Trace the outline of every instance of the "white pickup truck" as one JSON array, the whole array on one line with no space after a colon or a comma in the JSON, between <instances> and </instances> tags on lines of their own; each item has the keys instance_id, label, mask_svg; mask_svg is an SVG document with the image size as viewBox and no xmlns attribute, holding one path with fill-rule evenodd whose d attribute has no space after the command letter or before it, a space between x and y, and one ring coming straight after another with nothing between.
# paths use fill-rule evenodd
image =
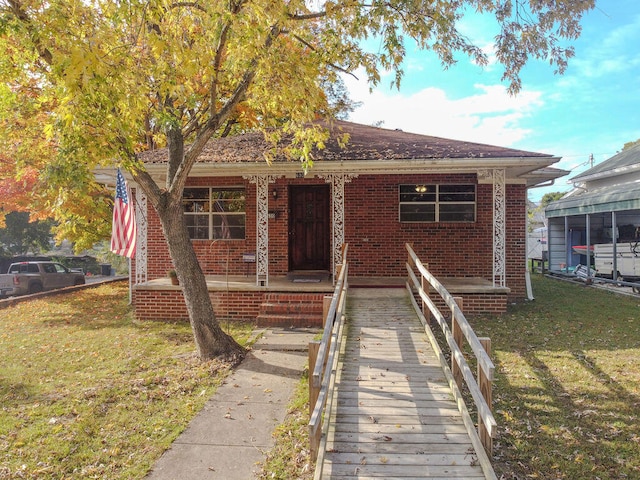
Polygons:
<instances>
[{"instance_id":1,"label":"white pickup truck","mask_svg":"<svg viewBox=\"0 0 640 480\"><path fill-rule=\"evenodd\" d=\"M43 291L52 290L75 285L85 284L85 278L83 273L74 272L68 269L61 264L47 261L36 261L32 262L21 262L11 264L7 274L0 274L0 297L21 295L37 293Z\"/></svg>"}]
</instances>

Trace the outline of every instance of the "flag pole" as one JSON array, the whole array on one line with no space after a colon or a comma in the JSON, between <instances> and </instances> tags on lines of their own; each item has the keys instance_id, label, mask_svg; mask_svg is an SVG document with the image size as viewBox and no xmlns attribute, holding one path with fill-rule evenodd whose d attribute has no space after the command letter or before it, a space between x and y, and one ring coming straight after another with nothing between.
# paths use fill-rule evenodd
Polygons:
<instances>
[{"instance_id":1,"label":"flag pole","mask_svg":"<svg viewBox=\"0 0 640 480\"><path fill-rule=\"evenodd\" d=\"M116 193L114 201L113 217L110 250L118 255L128 258L129 282L129 305L132 305L133 295L133 280L131 260L136 253L137 229L134 201L128 184L119 167L116 172Z\"/></svg>"}]
</instances>

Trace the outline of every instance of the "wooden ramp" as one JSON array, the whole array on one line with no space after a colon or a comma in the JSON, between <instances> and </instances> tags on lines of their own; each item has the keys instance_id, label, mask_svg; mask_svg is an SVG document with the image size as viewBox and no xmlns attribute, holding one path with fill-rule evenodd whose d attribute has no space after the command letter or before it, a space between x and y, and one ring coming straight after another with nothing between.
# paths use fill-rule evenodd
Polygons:
<instances>
[{"instance_id":1,"label":"wooden ramp","mask_svg":"<svg viewBox=\"0 0 640 480\"><path fill-rule=\"evenodd\" d=\"M346 332L337 371L335 388L330 409L330 424L326 439L326 449L319 478L450 479L473 479L485 477L441 366L412 307L406 289L349 289Z\"/></svg>"}]
</instances>

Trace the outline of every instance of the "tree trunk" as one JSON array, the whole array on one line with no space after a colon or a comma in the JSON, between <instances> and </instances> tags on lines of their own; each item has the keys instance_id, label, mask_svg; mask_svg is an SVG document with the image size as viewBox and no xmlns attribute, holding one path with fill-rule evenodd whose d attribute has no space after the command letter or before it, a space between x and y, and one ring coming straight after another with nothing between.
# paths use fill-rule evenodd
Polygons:
<instances>
[{"instance_id":1,"label":"tree trunk","mask_svg":"<svg viewBox=\"0 0 640 480\"><path fill-rule=\"evenodd\" d=\"M207 286L205 276L201 268L189 237L182 210L181 199L171 201L169 195L165 194L166 203L156 208L180 284L182 288L198 353L201 360L205 360L221 357L238 362L243 358L245 351L233 338L222 330L219 323L216 319Z\"/></svg>"}]
</instances>

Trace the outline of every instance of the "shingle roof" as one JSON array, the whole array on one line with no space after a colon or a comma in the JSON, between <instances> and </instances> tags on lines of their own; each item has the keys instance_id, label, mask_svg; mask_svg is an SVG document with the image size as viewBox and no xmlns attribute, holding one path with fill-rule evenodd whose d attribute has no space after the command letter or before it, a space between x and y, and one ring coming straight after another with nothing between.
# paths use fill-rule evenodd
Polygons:
<instances>
[{"instance_id":1,"label":"shingle roof","mask_svg":"<svg viewBox=\"0 0 640 480\"><path fill-rule=\"evenodd\" d=\"M483 144L410 133L399 130L392 130L342 121L334 121L331 128L332 135L325 149L313 151L314 161L351 161L431 159L445 158L449 159L462 158L552 158L552 155L532 152ZM198 163L251 163L264 161L264 156L272 147L264 138L261 132L253 132L209 141L198 159ZM145 163L163 163L167 161L167 149L156 150L139 155ZM345 149L338 145L338 137L347 132L351 137ZM283 156L273 159L277 162L288 160Z\"/></svg>"},{"instance_id":2,"label":"shingle roof","mask_svg":"<svg viewBox=\"0 0 640 480\"><path fill-rule=\"evenodd\" d=\"M615 175L615 170L622 169L634 165L640 165L640 144L639 144L622 151L588 170L572 178L571 181L579 180L594 175L610 172Z\"/></svg>"}]
</instances>

